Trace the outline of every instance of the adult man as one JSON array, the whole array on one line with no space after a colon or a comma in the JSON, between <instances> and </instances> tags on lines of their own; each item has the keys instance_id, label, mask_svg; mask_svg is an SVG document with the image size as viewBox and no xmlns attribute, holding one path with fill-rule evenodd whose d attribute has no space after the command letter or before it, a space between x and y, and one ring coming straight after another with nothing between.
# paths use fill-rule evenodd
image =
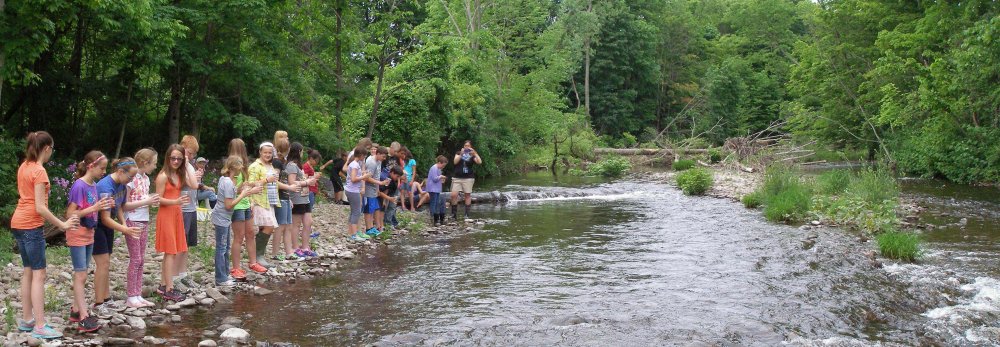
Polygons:
<instances>
[{"instance_id":1,"label":"adult man","mask_svg":"<svg viewBox=\"0 0 1000 347\"><path fill-rule=\"evenodd\" d=\"M458 192L461 191L464 195L465 208L464 211L464 218L469 220L469 210L471 203L471 195L475 179L475 175L471 164L481 164L482 160L478 153L472 146L471 140L466 140L462 148L455 155L453 161L454 165L454 172L452 177L451 194L451 210L453 219L457 221L457 210Z\"/></svg>"}]
</instances>

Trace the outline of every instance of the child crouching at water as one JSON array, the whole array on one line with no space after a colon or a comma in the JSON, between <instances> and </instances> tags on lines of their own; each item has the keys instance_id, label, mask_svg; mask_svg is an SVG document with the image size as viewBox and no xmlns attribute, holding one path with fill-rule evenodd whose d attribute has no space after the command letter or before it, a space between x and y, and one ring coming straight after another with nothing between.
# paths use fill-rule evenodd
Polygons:
<instances>
[{"instance_id":1,"label":"child crouching at water","mask_svg":"<svg viewBox=\"0 0 1000 347\"><path fill-rule=\"evenodd\" d=\"M262 187L255 185L246 185L238 195L235 181L242 171L245 164L240 156L233 155L228 157L221 171L222 177L218 179L217 190L221 203L217 203L211 215L211 220L215 229L215 281L217 286L231 286L236 283L230 278L230 228L232 224L233 211L237 204L249 195L256 194L262 192Z\"/></svg>"}]
</instances>

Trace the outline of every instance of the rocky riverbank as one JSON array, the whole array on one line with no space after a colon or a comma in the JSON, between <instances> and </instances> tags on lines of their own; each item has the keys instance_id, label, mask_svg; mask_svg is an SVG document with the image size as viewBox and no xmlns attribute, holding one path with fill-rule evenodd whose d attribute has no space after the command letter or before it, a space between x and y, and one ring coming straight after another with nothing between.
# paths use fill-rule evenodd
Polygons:
<instances>
[{"instance_id":1,"label":"rocky riverbank","mask_svg":"<svg viewBox=\"0 0 1000 347\"><path fill-rule=\"evenodd\" d=\"M13 320L20 317L21 311L19 295L21 268L17 256L14 263L5 264L0 282L0 302L5 303L1 310L7 322L0 327L1 346L41 345L84 346L109 345L177 345L179 341L170 336L155 336L147 334L147 330L168 331L170 325L184 321L186 316L198 309L212 309L217 306L232 304L231 296L239 291L256 295L271 295L281 287L297 280L332 275L340 262L354 258L358 252L396 242L411 232L426 236L439 233L449 233L472 228L454 224L437 228L426 228L427 214L404 212L400 214L401 228L369 241L353 242L346 237L347 206L319 202L314 209L314 231L320 231L320 237L313 239L313 249L321 256L305 261L281 263L270 261L275 266L266 274L258 275L248 271L247 281L228 288L214 286L214 233L210 223L202 222L199 226L199 246L191 249L189 279L175 286L188 295L188 299L178 303L164 302L153 291L158 284L162 254L157 254L151 244L145 253L146 263L143 276L143 296L158 305L150 308L127 308L101 319L102 329L95 333L80 334L68 319L72 294L72 268L67 248L59 246L50 246L47 251L48 265L48 279L46 285L46 316L51 326L65 334L63 339L46 341L31 338L30 334L16 331ZM251 343L250 334L240 328L240 318L228 316L217 330L204 332L202 346ZM128 256L126 248L119 235L112 258L111 291L115 301L125 307L124 302ZM93 284L88 282L88 302L93 302ZM94 280L92 267L89 280ZM164 326L168 329L151 329Z\"/></svg>"}]
</instances>

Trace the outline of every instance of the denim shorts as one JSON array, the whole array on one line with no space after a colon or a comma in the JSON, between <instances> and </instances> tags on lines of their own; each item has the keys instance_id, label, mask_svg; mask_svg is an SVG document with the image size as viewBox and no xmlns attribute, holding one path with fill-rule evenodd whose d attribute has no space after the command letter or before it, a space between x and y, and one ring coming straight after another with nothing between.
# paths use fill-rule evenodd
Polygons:
<instances>
[{"instance_id":1,"label":"denim shorts","mask_svg":"<svg viewBox=\"0 0 1000 347\"><path fill-rule=\"evenodd\" d=\"M94 247L94 244L83 246L69 246L70 255L74 272L83 272L88 271Z\"/></svg>"},{"instance_id":2,"label":"denim shorts","mask_svg":"<svg viewBox=\"0 0 1000 347\"><path fill-rule=\"evenodd\" d=\"M248 221L252 220L251 211L250 209L244 209L242 210L235 210L232 217L232 222L237 222Z\"/></svg>"},{"instance_id":3,"label":"denim shorts","mask_svg":"<svg viewBox=\"0 0 1000 347\"><path fill-rule=\"evenodd\" d=\"M289 225L292 223L291 204L290 200L280 200L281 206L272 206L275 216L278 225Z\"/></svg>"},{"instance_id":4,"label":"denim shorts","mask_svg":"<svg viewBox=\"0 0 1000 347\"><path fill-rule=\"evenodd\" d=\"M315 200L316 202L315 196L316 198L316 193L312 192L311 191L309 195L309 199L310 211L315 205Z\"/></svg>"},{"instance_id":5,"label":"denim shorts","mask_svg":"<svg viewBox=\"0 0 1000 347\"><path fill-rule=\"evenodd\" d=\"M23 267L35 270L42 270L46 268L46 258L45 251L46 243L43 230L40 226L39 228L23 230L24 229L13 229L12 232L17 244L22 261Z\"/></svg>"},{"instance_id":6,"label":"denim shorts","mask_svg":"<svg viewBox=\"0 0 1000 347\"><path fill-rule=\"evenodd\" d=\"M197 226L198 228L197 212L183 212L183 219L185 235L187 244L189 248L193 247L198 245L198 233Z\"/></svg>"}]
</instances>

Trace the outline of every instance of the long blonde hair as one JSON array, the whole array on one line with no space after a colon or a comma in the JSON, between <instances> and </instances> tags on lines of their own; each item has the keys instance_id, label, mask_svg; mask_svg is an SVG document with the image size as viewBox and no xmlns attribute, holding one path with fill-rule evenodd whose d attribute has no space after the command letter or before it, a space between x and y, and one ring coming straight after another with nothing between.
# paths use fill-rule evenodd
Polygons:
<instances>
[{"instance_id":1,"label":"long blonde hair","mask_svg":"<svg viewBox=\"0 0 1000 347\"><path fill-rule=\"evenodd\" d=\"M239 171L242 171L245 167L243 160L237 155L230 155L226 160L222 169L221 174L227 177L238 172L233 172L234 168L240 167Z\"/></svg>"},{"instance_id":2,"label":"long blonde hair","mask_svg":"<svg viewBox=\"0 0 1000 347\"><path fill-rule=\"evenodd\" d=\"M239 138L234 138L229 142L228 149L228 156L239 156L243 163L243 167L241 171L242 176L243 180L249 179L248 168L247 168L249 161L248 153L245 142Z\"/></svg>"}]
</instances>

